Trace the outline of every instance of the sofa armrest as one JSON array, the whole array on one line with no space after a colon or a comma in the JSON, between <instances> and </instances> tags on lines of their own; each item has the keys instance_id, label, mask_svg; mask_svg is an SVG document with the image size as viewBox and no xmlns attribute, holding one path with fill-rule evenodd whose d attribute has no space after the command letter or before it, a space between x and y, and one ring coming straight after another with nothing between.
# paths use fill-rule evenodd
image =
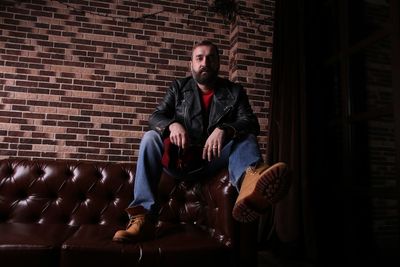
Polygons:
<instances>
[{"instance_id":1,"label":"sofa armrest","mask_svg":"<svg viewBox=\"0 0 400 267\"><path fill-rule=\"evenodd\" d=\"M182 179L177 179L164 172L160 180L158 193L160 208L159 217L160 227L167 227L173 225L185 224L190 223L198 226L207 232L211 236L225 245L229 247L233 246L235 223L231 214L237 194L236 190L230 183L227 169L224 169L211 177L200 177L194 180Z\"/></svg>"}]
</instances>

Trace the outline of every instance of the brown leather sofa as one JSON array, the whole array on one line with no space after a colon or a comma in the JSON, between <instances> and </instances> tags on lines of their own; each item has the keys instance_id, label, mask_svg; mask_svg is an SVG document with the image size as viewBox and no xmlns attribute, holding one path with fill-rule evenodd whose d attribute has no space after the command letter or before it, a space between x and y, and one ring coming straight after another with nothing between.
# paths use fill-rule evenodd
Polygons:
<instances>
[{"instance_id":1,"label":"brown leather sofa","mask_svg":"<svg viewBox=\"0 0 400 267\"><path fill-rule=\"evenodd\" d=\"M0 163L0 267L14 266L60 266L64 267L91 266L208 266L257 266L256 244L257 223L241 225L233 220L231 213L237 193L229 181L226 169L211 177L202 177L196 181L178 180L164 173L161 178L159 188L160 211L156 239L132 244L117 243L111 241L114 232L125 227L128 219L124 210L131 201L135 170L134 164L59 160L2 159Z\"/></svg>"}]
</instances>

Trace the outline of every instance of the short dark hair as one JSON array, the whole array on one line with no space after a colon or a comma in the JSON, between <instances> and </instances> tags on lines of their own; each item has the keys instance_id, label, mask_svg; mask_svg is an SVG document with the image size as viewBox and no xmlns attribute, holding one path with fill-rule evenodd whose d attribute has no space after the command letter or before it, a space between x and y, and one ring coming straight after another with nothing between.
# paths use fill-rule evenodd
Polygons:
<instances>
[{"instance_id":1,"label":"short dark hair","mask_svg":"<svg viewBox=\"0 0 400 267\"><path fill-rule=\"evenodd\" d=\"M209 40L203 40L199 42L197 42L193 45L191 57L192 59L193 53L193 52L197 47L202 46L210 46L216 51L218 59L219 61L219 50L217 46L212 42Z\"/></svg>"}]
</instances>

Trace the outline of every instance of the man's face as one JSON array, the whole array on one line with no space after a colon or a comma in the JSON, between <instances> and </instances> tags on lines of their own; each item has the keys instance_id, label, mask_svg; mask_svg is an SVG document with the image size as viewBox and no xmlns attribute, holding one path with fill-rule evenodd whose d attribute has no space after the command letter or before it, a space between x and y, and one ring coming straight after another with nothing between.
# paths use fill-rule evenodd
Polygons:
<instances>
[{"instance_id":1,"label":"man's face","mask_svg":"<svg viewBox=\"0 0 400 267\"><path fill-rule=\"evenodd\" d=\"M204 85L209 85L213 83L216 79L218 75L219 71L219 58L216 50L212 46L208 46L204 45L205 46L199 46L193 50L192 55L192 59L190 63L192 75L197 83Z\"/></svg>"}]
</instances>

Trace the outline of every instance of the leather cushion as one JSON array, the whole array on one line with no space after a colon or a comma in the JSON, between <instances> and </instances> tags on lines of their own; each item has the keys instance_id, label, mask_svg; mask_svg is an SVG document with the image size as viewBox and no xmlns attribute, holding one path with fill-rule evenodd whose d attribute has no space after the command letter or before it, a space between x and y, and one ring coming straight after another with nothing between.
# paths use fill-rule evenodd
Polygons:
<instances>
[{"instance_id":1,"label":"leather cushion","mask_svg":"<svg viewBox=\"0 0 400 267\"><path fill-rule=\"evenodd\" d=\"M61 266L85 267L90 266L149 266L153 267L160 266L164 267L173 266L204 266L222 262L227 263L231 250L205 233L197 226L186 224L174 225L155 239L146 242L130 243L109 242L117 229L109 226L93 225L83 225L66 241L62 247L61 256Z\"/></svg>"},{"instance_id":2,"label":"leather cushion","mask_svg":"<svg viewBox=\"0 0 400 267\"><path fill-rule=\"evenodd\" d=\"M34 224L12 223L13 224L2 223L0 226L0 252L1 266L36 266L40 267L47 266L58 266L59 253L62 243L78 228L70 226L58 224L54 225L51 224L47 225Z\"/></svg>"}]
</instances>

